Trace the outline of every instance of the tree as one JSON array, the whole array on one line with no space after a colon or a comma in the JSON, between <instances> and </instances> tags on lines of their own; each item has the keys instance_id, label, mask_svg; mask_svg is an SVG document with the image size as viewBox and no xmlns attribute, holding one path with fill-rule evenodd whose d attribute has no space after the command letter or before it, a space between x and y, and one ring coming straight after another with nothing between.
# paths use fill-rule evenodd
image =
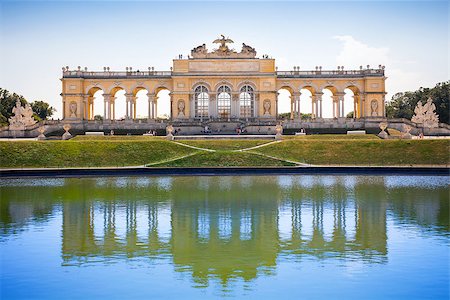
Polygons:
<instances>
[{"instance_id":1,"label":"tree","mask_svg":"<svg viewBox=\"0 0 450 300\"><path fill-rule=\"evenodd\" d=\"M430 96L436 107L436 113L438 114L440 122L449 124L450 96L450 81L438 83L434 88L424 88L422 87L416 91L412 92L411 91L398 93L394 95L386 107L386 113L388 118L402 118L411 119L414 113L414 109L419 101L424 105Z\"/></svg>"},{"instance_id":2,"label":"tree","mask_svg":"<svg viewBox=\"0 0 450 300\"><path fill-rule=\"evenodd\" d=\"M26 99L22 96L14 93L12 95L8 90L0 88L0 123L3 125L8 125L8 120L12 115L12 110L15 105L16 105L16 101L19 100L23 106L27 103Z\"/></svg>"},{"instance_id":3,"label":"tree","mask_svg":"<svg viewBox=\"0 0 450 300\"><path fill-rule=\"evenodd\" d=\"M52 107L47 103L43 101L35 101L31 103L31 106L36 115L42 120L44 120L52 116L55 110L53 107Z\"/></svg>"},{"instance_id":4,"label":"tree","mask_svg":"<svg viewBox=\"0 0 450 300\"><path fill-rule=\"evenodd\" d=\"M94 120L98 121L102 121L103 119L104 118L100 115L95 115L94 118Z\"/></svg>"},{"instance_id":5,"label":"tree","mask_svg":"<svg viewBox=\"0 0 450 300\"><path fill-rule=\"evenodd\" d=\"M353 111L349 112L346 116L346 118L353 118L354 116L354 112Z\"/></svg>"},{"instance_id":6,"label":"tree","mask_svg":"<svg viewBox=\"0 0 450 300\"><path fill-rule=\"evenodd\" d=\"M28 102L23 96L15 93L11 94L8 90L0 88L0 125L8 125L8 120L12 115L12 110L15 105L18 99L24 107ZM49 104L43 101L36 101L30 104L33 110L35 119L39 121L47 118L52 116L55 111L53 107L49 106Z\"/></svg>"}]
</instances>

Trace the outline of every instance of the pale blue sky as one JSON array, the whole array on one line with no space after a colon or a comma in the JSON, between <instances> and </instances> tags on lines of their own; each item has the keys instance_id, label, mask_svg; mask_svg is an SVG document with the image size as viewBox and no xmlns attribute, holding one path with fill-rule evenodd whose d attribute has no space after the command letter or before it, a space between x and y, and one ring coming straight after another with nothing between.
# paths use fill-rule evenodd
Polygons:
<instances>
[{"instance_id":1,"label":"pale blue sky","mask_svg":"<svg viewBox=\"0 0 450 300\"><path fill-rule=\"evenodd\" d=\"M152 66L159 70L169 70L173 59L180 53L187 55L193 47L203 43L212 48L211 42L222 33L233 39L238 46L243 42L256 48L258 55L267 54L275 58L279 70L290 70L294 66L300 66L302 70L312 69L317 65L322 65L324 69L334 69L338 65L344 65L346 69L355 69L362 65L386 65L388 98L397 91L414 90L422 86L430 86L449 79L449 5L447 1L416 1L386 2L382 1L320 2L293 1L289 2L209 2L133 2L107 1L95 2L1 1L0 6L0 87L22 94L29 100L45 100L58 109L56 117L60 116L61 67L67 65L74 69L78 65L94 70L102 70L105 65L115 70L124 70L127 65L139 70Z\"/></svg>"}]
</instances>

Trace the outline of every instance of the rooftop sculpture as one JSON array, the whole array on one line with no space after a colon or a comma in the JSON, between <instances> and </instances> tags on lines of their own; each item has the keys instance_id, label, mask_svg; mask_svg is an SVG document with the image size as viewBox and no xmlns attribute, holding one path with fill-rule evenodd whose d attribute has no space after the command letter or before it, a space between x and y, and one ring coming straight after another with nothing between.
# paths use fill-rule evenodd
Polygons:
<instances>
[{"instance_id":1,"label":"rooftop sculpture","mask_svg":"<svg viewBox=\"0 0 450 300\"><path fill-rule=\"evenodd\" d=\"M219 48L212 51L214 52L208 52L205 44L196 47L191 50L191 56L194 58L256 58L256 50L250 46L249 46L244 43L242 45L242 49L239 53L234 50L229 48L227 44L234 43L234 41L223 35L221 35L221 38L215 39L212 43L220 44Z\"/></svg>"}]
</instances>

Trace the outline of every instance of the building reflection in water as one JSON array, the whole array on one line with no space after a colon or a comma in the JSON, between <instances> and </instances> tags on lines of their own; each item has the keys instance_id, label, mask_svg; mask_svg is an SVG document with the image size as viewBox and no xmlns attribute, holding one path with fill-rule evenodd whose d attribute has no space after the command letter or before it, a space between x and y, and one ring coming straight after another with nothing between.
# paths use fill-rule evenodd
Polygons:
<instances>
[{"instance_id":1,"label":"building reflection in water","mask_svg":"<svg viewBox=\"0 0 450 300\"><path fill-rule=\"evenodd\" d=\"M396 178L365 176L292 176L254 177L198 177L61 179L53 184L37 184L18 189L19 181L2 181L0 226L4 235L14 234L33 220L43 220L57 210L62 210L62 265L79 265L98 262L113 263L119 260L137 258L152 260L170 259L177 271L190 273L197 284L207 286L211 277L225 284L235 277L248 281L262 274L269 275L276 271L277 259L282 255L300 262L304 259L351 259L371 263L384 263L387 259L387 213L392 210L394 218L448 233L448 188L440 185L434 193L427 193L427 189L392 184ZM427 205L419 206L426 198Z\"/></svg>"}]
</instances>

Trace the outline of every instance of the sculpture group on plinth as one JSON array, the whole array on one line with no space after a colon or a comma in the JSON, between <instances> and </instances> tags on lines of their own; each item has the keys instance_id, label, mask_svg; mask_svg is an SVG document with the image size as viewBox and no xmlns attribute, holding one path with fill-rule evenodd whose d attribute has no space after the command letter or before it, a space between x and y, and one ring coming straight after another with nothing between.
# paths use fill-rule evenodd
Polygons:
<instances>
[{"instance_id":1,"label":"sculpture group on plinth","mask_svg":"<svg viewBox=\"0 0 450 300\"><path fill-rule=\"evenodd\" d=\"M423 128L437 128L439 123L439 119L438 116L435 111L436 107L431 98L428 98L427 102L423 105L420 101L417 104L416 108L414 109L414 113L415 113L411 120L413 122L418 124L422 124Z\"/></svg>"},{"instance_id":2,"label":"sculpture group on plinth","mask_svg":"<svg viewBox=\"0 0 450 300\"><path fill-rule=\"evenodd\" d=\"M25 126L30 126L36 124L36 120L33 117L33 111L30 104L27 103L24 108L21 105L20 99L16 101L16 105L12 110L13 116L8 119L10 126L9 124L9 129L12 130L25 130Z\"/></svg>"},{"instance_id":3,"label":"sculpture group on plinth","mask_svg":"<svg viewBox=\"0 0 450 300\"><path fill-rule=\"evenodd\" d=\"M221 38L214 40L213 43L220 44L218 48L213 50L213 52L208 52L205 44L196 47L191 50L191 56L194 58L221 58L225 57L232 58L256 58L256 49L242 42L242 47L241 52L237 52L233 49L230 49L227 44L234 43L234 41L228 38L221 34Z\"/></svg>"}]
</instances>

